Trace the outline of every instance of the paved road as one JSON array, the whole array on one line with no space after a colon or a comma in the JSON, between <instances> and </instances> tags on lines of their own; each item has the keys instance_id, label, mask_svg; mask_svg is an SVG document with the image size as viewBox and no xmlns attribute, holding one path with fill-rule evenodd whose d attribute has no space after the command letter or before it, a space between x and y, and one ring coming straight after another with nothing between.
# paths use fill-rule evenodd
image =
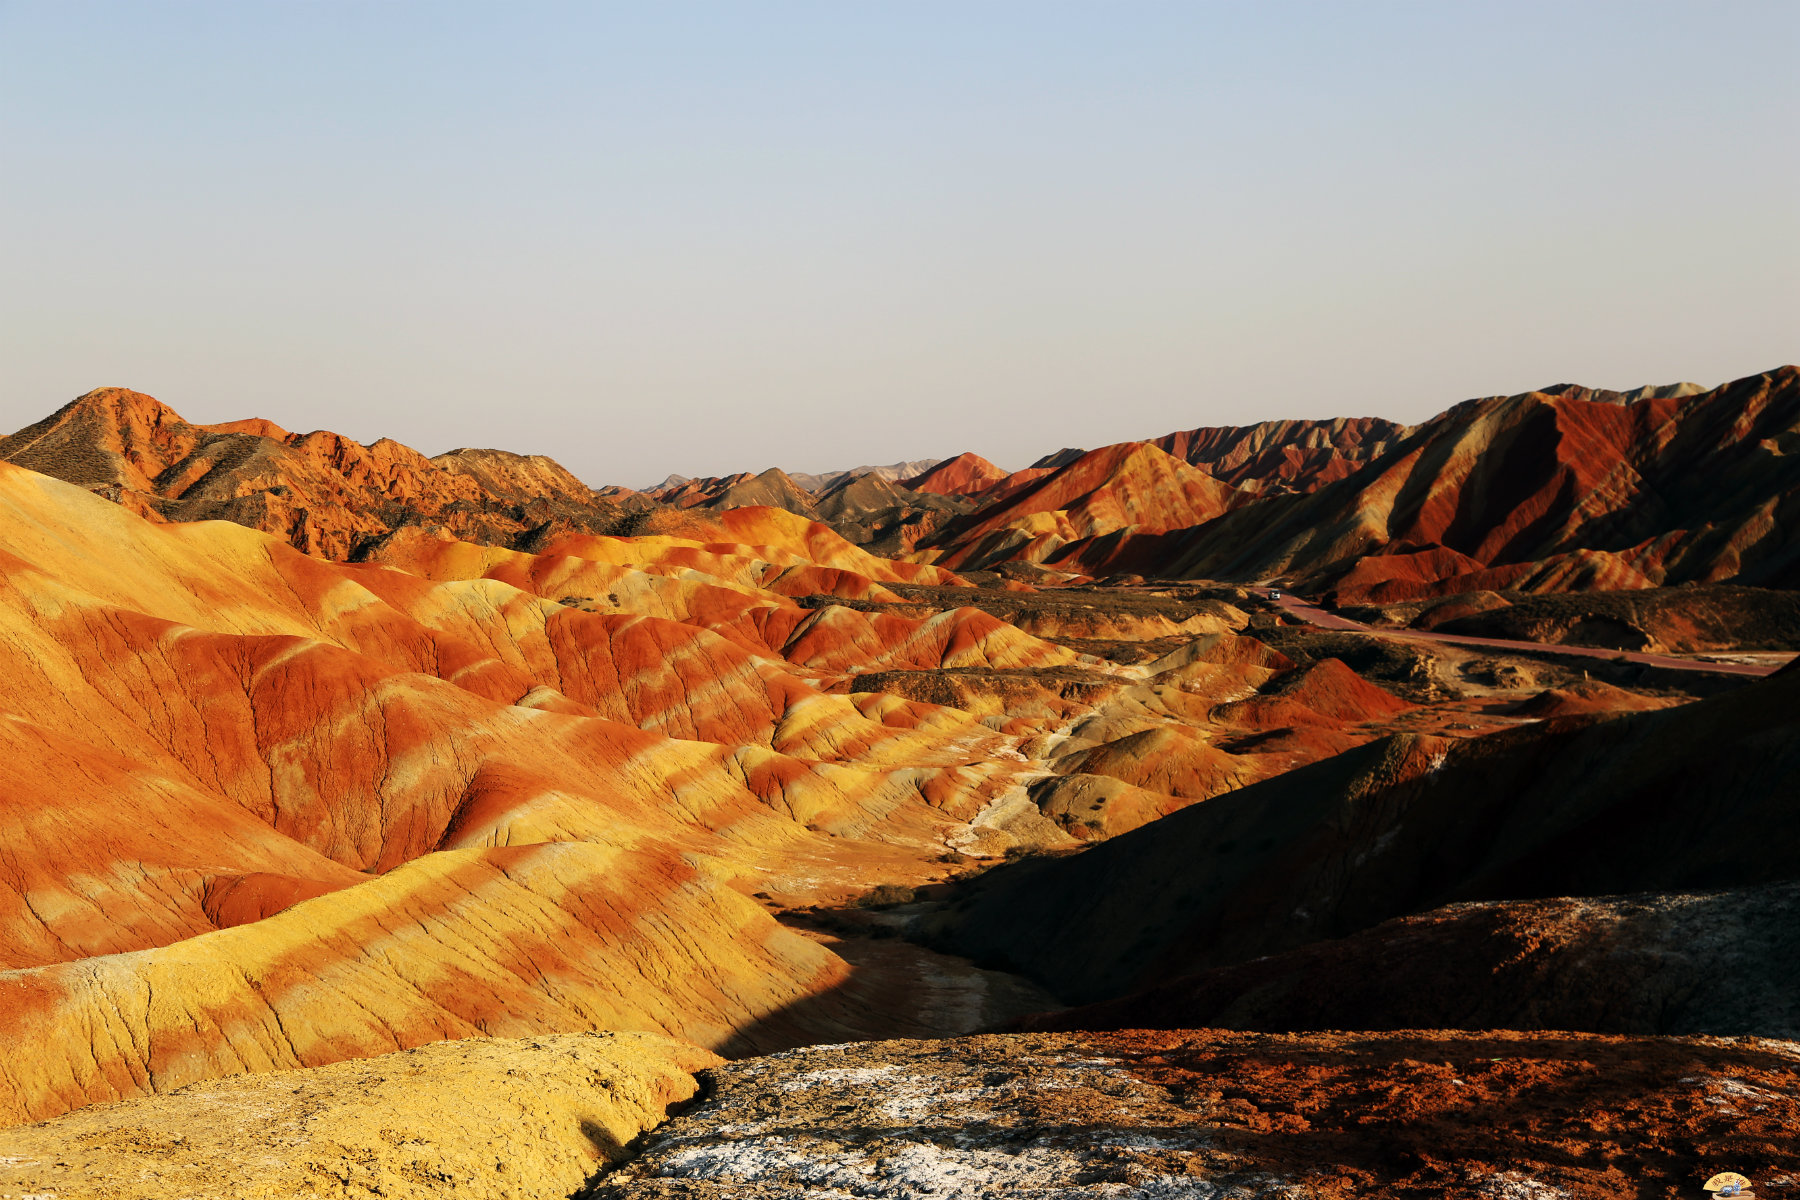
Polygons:
<instances>
[{"instance_id":1,"label":"paved road","mask_svg":"<svg viewBox=\"0 0 1800 1200\"><path fill-rule=\"evenodd\" d=\"M1330 612L1308 601L1284 592L1275 603L1296 619L1322 629L1361 633L1402 640L1448 643L1506 651L1524 651L1610 660L1622 657L1632 662L1662 668L1760 677L1772 674L1787 663L1756 664L1709 662L1651 653L1628 652L1577 646L1477 637L1408 629L1373 628Z\"/></svg>"}]
</instances>

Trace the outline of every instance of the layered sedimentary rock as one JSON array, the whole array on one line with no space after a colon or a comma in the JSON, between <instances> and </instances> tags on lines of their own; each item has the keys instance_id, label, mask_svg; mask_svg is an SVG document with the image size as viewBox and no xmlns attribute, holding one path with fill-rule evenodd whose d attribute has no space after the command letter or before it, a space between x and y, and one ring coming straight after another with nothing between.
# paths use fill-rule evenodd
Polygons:
<instances>
[{"instance_id":1,"label":"layered sedimentary rock","mask_svg":"<svg viewBox=\"0 0 1800 1200\"><path fill-rule=\"evenodd\" d=\"M1465 402L1414 428L1368 419L1197 429L1146 442L1059 453L978 493L982 508L920 543L919 556L968 568L1027 561L1092 576L1125 572L1169 578L1278 579L1352 603L1385 603L1487 589L1533 592L1643 588L1663 584L1724 581L1790 587L1800 578L1800 546L1787 533L1800 515L1800 369L1789 366L1705 391L1688 384L1618 394L1570 386ZM1166 452L1191 473L1173 486L1169 467L1150 468ZM1146 470L1165 478L1146 486Z\"/></svg>"},{"instance_id":2,"label":"layered sedimentary rock","mask_svg":"<svg viewBox=\"0 0 1800 1200\"><path fill-rule=\"evenodd\" d=\"M1792 586L1800 566L1800 545L1787 535L1800 513L1800 369L1785 367L1692 396L1674 388L1632 398L1568 389L1466 402L1413 429L1348 477L1301 495L1271 497L1190 529L1123 547L1095 543L1062 548L1048 558L1094 571L1129 569L1165 575L1288 579L1301 588L1331 592L1344 602L1383 602L1485 589L1548 591L1632 588L1692 581Z\"/></svg>"},{"instance_id":3,"label":"layered sedimentary rock","mask_svg":"<svg viewBox=\"0 0 1800 1200\"><path fill-rule=\"evenodd\" d=\"M0 446L75 483L0 462L0 1126L239 1075L318 1067L464 1038L620 1030L662 1034L733 1055L912 1033L960 1033L1028 1010L1042 994L1018 980L893 941L850 945L835 920L887 931L924 924L983 963L1016 965L1070 1000L1095 1000L1350 934L1392 946L1377 925L1449 902L1755 884L1782 876L1795 780L1792 673L1707 702L1539 669L1536 698L1461 692L1428 654L1302 637L1246 589L1225 584L1062 586L1269 506L1299 504L1383 471L1420 436L1367 423L1318 428L1320 460L1368 459L1354 474L1273 453L1273 432L1201 431L1182 446L1244 487L1142 443L1074 454L1009 477L967 455L922 473L941 493L856 473L805 491L784 477L669 485L693 504L595 495L547 459L468 449L435 458L252 422L198 428L136 393L97 392ZM1523 406L1626 414L1710 398L1557 394ZM1447 622L1530 608L1515 589L1438 614ZM1054 857L999 867L955 904L965 863L1024 853ZM1518 1008L1567 968L1560 958L1506 985ZM1492 560L1442 545L1408 550L1450 571ZM1777 388L1743 407L1751 432L1767 430ZM1484 953L1471 916L1430 925ZM1774 562L1774 533L1744 559ZM1499 429L1511 408L1470 409ZM1325 969L1289 963L1288 984Z\"/></svg>"},{"instance_id":4,"label":"layered sedimentary rock","mask_svg":"<svg viewBox=\"0 0 1800 1200\"><path fill-rule=\"evenodd\" d=\"M976 612L873 624L852 609L812 609L734 579L844 570L781 548L783 542L891 578L943 578L935 568L881 564L820 527L746 509L726 516L743 541L714 545L591 539L598 558L638 555L632 571L569 552L544 557L439 540L418 548L420 571L325 562L236 524L155 525L78 488L8 465L0 469L0 742L0 944L8 970L0 979L0 1116L11 1122L224 1074L317 1064L466 1034L636 1028L751 1049L794 1039L778 1014L845 982L847 966L822 946L782 928L742 890L849 887L870 861L918 862L943 852L995 798L1022 788L1017 740L953 709L823 692L818 685L878 662L1072 662L1077 656ZM534 579L565 583L587 566L648 611L592 610L527 590ZM487 575L487 555L513 566L524 588ZM698 583L701 561L732 577ZM460 552L483 570L450 570Z\"/></svg>"},{"instance_id":5,"label":"layered sedimentary rock","mask_svg":"<svg viewBox=\"0 0 1800 1200\"><path fill-rule=\"evenodd\" d=\"M801 487L815 493L821 493L834 486L865 476L888 482L901 482L935 466L939 460L926 458L914 460L905 460L885 465L864 465L842 470L829 471L817 474L793 472L788 475Z\"/></svg>"},{"instance_id":6,"label":"layered sedimentary rock","mask_svg":"<svg viewBox=\"0 0 1800 1200\"><path fill-rule=\"evenodd\" d=\"M801 515L814 516L817 512L814 496L778 468L771 468L755 475L745 473L719 478L691 479L669 488L656 490L650 493L659 500L679 508L703 507L711 509L725 509L750 506L776 507Z\"/></svg>"},{"instance_id":7,"label":"layered sedimentary rock","mask_svg":"<svg viewBox=\"0 0 1800 1200\"><path fill-rule=\"evenodd\" d=\"M838 533L856 543L869 545L882 554L903 554L969 508L967 504L955 495L913 490L898 481L901 472L921 464L902 463L892 468L865 468L808 478L809 487L775 467L756 475L681 480L650 492L657 501L688 511L723 511L748 507L775 508L828 523Z\"/></svg>"},{"instance_id":8,"label":"layered sedimentary rock","mask_svg":"<svg viewBox=\"0 0 1800 1200\"><path fill-rule=\"evenodd\" d=\"M1484 592L1431 604L1409 622L1420 628L1491 638L1636 650L1683 653L1723 650L1800 650L1800 592L1716 584L1567 595Z\"/></svg>"},{"instance_id":9,"label":"layered sedimentary rock","mask_svg":"<svg viewBox=\"0 0 1800 1200\"><path fill-rule=\"evenodd\" d=\"M1235 487L1266 494L1290 491L1308 492L1347 476L1365 463L1381 455L1410 431L1405 426L1377 418L1341 418L1321 421L1296 420L1263 422L1247 426L1198 428L1152 439L1149 443Z\"/></svg>"},{"instance_id":10,"label":"layered sedimentary rock","mask_svg":"<svg viewBox=\"0 0 1800 1200\"><path fill-rule=\"evenodd\" d=\"M460 1037L616 1029L659 1032L738 1052L879 1033L900 1016L827 945L777 923L749 891L795 904L847 899L877 878L932 879L939 859L1051 846L1132 827L1262 773L1267 762L1206 750L1203 736L1143 732L1206 725L1212 706L1251 693L1273 674L1213 602L1170 602L1183 619L1130 617L1145 635L1210 636L1212 649L1150 671L1061 645L958 598L975 592L940 567L876 558L819 523L772 508L738 508L711 516L697 537L570 534L540 539L538 553L456 541L409 526L370 543L366 562L334 564L239 524L157 524L68 483L4 464L0 485L0 1026L0 1121L16 1122L222 1076L317 1065ZM1106 745L1110 771L1129 761L1147 801L1116 804L1098 827L1032 792L1059 757ZM1074 698L1012 712L970 694L951 707L860 682L957 674L1025 681L1066 673ZM1059 629L1076 619L1069 603L1027 611L999 609Z\"/></svg>"},{"instance_id":11,"label":"layered sedimentary rock","mask_svg":"<svg viewBox=\"0 0 1800 1200\"><path fill-rule=\"evenodd\" d=\"M972 497L977 496L1009 478L1010 473L972 452L965 452L932 466L929 470L903 481L904 486L915 491Z\"/></svg>"},{"instance_id":12,"label":"layered sedimentary rock","mask_svg":"<svg viewBox=\"0 0 1800 1200\"><path fill-rule=\"evenodd\" d=\"M140 513L169 519L223 518L276 533L309 552L342 559L404 524L438 526L463 539L536 550L545 532L670 532L669 508L706 515L742 507L777 508L830 523L839 534L879 552L973 570L1032 564L1070 574L1281 580L1352 603L1388 604L1454 593L1620 590L1696 581L1791 587L1800 576L1800 546L1783 532L1800 520L1800 369L1785 367L1706 391L1689 384L1616 393L1563 385L1537 392L1467 401L1414 428L1371 418L1208 427L1088 451L1064 450L1010 475L975 455L795 478L779 470L706 479L673 478L647 493L590 490L548 459L464 449L431 460L386 439L366 447L328 432L296 436L261 420L195 427L141 394L102 388L0 443L0 457L97 489Z\"/></svg>"},{"instance_id":13,"label":"layered sedimentary rock","mask_svg":"<svg viewBox=\"0 0 1800 1200\"><path fill-rule=\"evenodd\" d=\"M1153 533L1192 526L1217 518L1248 496L1156 448L1140 443L1127 443L1087 453L1051 473L1018 487L1000 488L982 508L950 526L930 544L944 547L939 561L954 567L980 567L1011 559L1040 562L1059 559L1065 545L1100 538L1120 539L1136 532Z\"/></svg>"}]
</instances>

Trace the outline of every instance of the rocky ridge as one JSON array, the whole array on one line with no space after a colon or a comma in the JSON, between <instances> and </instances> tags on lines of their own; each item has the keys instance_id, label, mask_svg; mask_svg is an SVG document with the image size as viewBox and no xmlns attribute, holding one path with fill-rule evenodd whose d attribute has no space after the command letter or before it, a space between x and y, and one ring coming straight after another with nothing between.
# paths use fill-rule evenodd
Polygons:
<instances>
[{"instance_id":1,"label":"rocky ridge","mask_svg":"<svg viewBox=\"0 0 1800 1200\"><path fill-rule=\"evenodd\" d=\"M1786 366L1707 390L1686 384L1616 393L1562 385L1544 391L1466 401L1413 428L1371 419L1274 422L1231 428L1205 428L1088 451L1064 450L974 493L979 508L917 542L916 557L970 571L1027 563L1077 577L1141 576L1281 582L1349 604L1390 604L1476 591L1550 592L1634 589L1693 582L1793 587L1800 551L1786 534L1800 499L1800 369Z\"/></svg>"},{"instance_id":2,"label":"rocky ridge","mask_svg":"<svg viewBox=\"0 0 1800 1200\"><path fill-rule=\"evenodd\" d=\"M0 458L63 477L159 520L227 519L278 534L305 551L343 560L403 525L435 526L463 539L530 550L549 532L645 533L737 507L772 507L830 523L843 537L881 553L968 570L1028 568L1051 582L1116 575L1278 581L1349 604L1392 604L1463 593L1621 590L1694 582L1792 587L1800 551L1785 535L1800 501L1800 369L1789 366L1707 390L1688 383L1616 393L1565 385L1519 395L1468 400L1413 428L1368 417L1201 428L1086 451L1064 450L1010 475L973 454L795 478L777 469L709 479L673 477L647 492L587 488L549 459L463 449L431 460L387 439L366 447L330 433L295 435L259 420L193 427L151 398L116 388L97 390L0 442Z\"/></svg>"},{"instance_id":3,"label":"rocky ridge","mask_svg":"<svg viewBox=\"0 0 1800 1200\"><path fill-rule=\"evenodd\" d=\"M1800 368L1787 366L1694 395L1676 387L1634 395L1593 393L1577 387L1465 402L1416 427L1347 477L1301 494L1271 497L1212 521L1126 547L1096 543L1060 550L1050 564L1077 563L1089 572L1129 569L1177 577L1281 578L1300 590L1332 594L1342 602L1384 602L1478 590L1556 591L1626 589L1691 581L1793 586L1800 550L1785 534L1800 503Z\"/></svg>"},{"instance_id":4,"label":"rocky ridge","mask_svg":"<svg viewBox=\"0 0 1800 1200\"><path fill-rule=\"evenodd\" d=\"M604 501L551 458L463 448L432 459L387 438L366 446L324 430L300 436L259 418L208 426L191 424L154 398L122 388L103 388L87 393L37 423L0 440L0 459L76 483L154 521L226 520L277 535L305 552L340 560L352 557L361 546L405 525L427 525L479 541L506 544L550 525L599 531L615 529L647 502L625 498Z\"/></svg>"}]
</instances>

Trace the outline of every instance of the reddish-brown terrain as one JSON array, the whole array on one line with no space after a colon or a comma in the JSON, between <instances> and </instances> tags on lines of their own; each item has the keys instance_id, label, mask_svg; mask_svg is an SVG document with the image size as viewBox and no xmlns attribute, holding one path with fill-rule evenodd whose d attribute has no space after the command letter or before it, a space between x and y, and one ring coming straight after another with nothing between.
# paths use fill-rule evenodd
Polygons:
<instances>
[{"instance_id":1,"label":"reddish-brown terrain","mask_svg":"<svg viewBox=\"0 0 1800 1200\"><path fill-rule=\"evenodd\" d=\"M645 1153L587 1193L603 1200L660 1200L891 1197L1127 1197L1138 1200L1442 1197L1519 1200L1706 1197L1701 1183L1723 1169L1749 1174L1759 1196L1792 1196L1800 1186L1800 1149L1791 1135L1800 1107L1795 1044L1755 1039L1658 1039L1441 1032L1273 1036L1206 1031L991 1037L820 1048L708 1070L706 1100L646 1138Z\"/></svg>"},{"instance_id":2,"label":"reddish-brown terrain","mask_svg":"<svg viewBox=\"0 0 1800 1200\"><path fill-rule=\"evenodd\" d=\"M250 420L196 427L147 395L101 388L0 443L0 1194L176 1195L143 1164L164 1155L197 1190L226 1175L186 1158L187 1132L289 1070L325 1072L280 1093L286 1172L331 1137L334 1160L270 1179L363 1179L386 1196L449 1194L412 1149L357 1141L363 1112L394 1069L466 1097L444 1108L459 1194L671 1196L1088 1194L1589 1196L1634 1177L1642 1194L1677 1195L1706 1164L1760 1172L1761 1195L1780 1195L1791 1163L1771 1130L1794 1099L1800 691L1794 604L1800 373L1787 368L1713 390L1552 391L1468 402L1414 428L1373 420L1276 422L1056 454L1011 475L974 455L810 477L764 474L593 490L548 458L469 448L435 456ZM543 1070L569 1090L521 1110L535 1185L468 1174L498 1135L475 1132L474 1072ZM599 1054L622 1136L585 1142L579 1066ZM628 1054L542 1038L607 1032L657 1035ZM628 1152L623 1144L697 1089L704 1105ZM872 1038L946 1039L996 1027L1066 1031L843 1048ZM1266 594L1271 579L1337 600L1341 613ZM76 1126L97 1157L34 1158ZM417 1049L463 1039L511 1039L466 1057ZM756 1057L694 1082L713 1053ZM1068 1128L1033 1150L1018 1131Z\"/></svg>"},{"instance_id":3,"label":"reddish-brown terrain","mask_svg":"<svg viewBox=\"0 0 1800 1200\"><path fill-rule=\"evenodd\" d=\"M981 507L919 543L919 557L969 570L1025 562L1092 578L1124 572L1156 577L1279 581L1347 603L1384 604L1480 590L1527 592L1630 589L1691 582L1725 582L1790 587L1800 578L1800 546L1788 532L1800 517L1800 369L1789 366L1706 391L1687 385L1619 393L1572 387L1467 401L1413 428L1372 420L1275 422L1236 428L1205 428L1091 452L1065 451L977 494Z\"/></svg>"},{"instance_id":4,"label":"reddish-brown terrain","mask_svg":"<svg viewBox=\"0 0 1800 1200\"><path fill-rule=\"evenodd\" d=\"M1326 421L1274 421L1239 427L1205 427L1167 435L1148 442L1234 486L1260 492L1309 491L1348 476L1365 463L1382 454L1410 432L1406 426L1375 418L1345 418Z\"/></svg>"},{"instance_id":5,"label":"reddish-brown terrain","mask_svg":"<svg viewBox=\"0 0 1800 1200\"><path fill-rule=\"evenodd\" d=\"M590 489L549 458L488 450L456 450L432 459L386 438L367 446L329 432L296 435L260 419L209 426L192 425L149 396L119 388L101 388L71 402L51 416L0 441L0 458L78 484L151 519L177 521L223 519L272 533L308 552L343 560L367 542L403 525L424 524L483 541L507 542L545 526L612 527L632 506L599 501Z\"/></svg>"},{"instance_id":6,"label":"reddish-brown terrain","mask_svg":"<svg viewBox=\"0 0 1800 1200\"><path fill-rule=\"evenodd\" d=\"M1101 538L1121 539L1138 532L1155 533L1209 522L1248 498L1245 494L1149 445L1125 443L1084 454L1067 466L1017 487L1003 487L988 495L988 502L932 540L948 548L936 561L958 566L990 566L1003 561L1041 562L1065 558L1064 547Z\"/></svg>"},{"instance_id":7,"label":"reddish-brown terrain","mask_svg":"<svg viewBox=\"0 0 1800 1200\"><path fill-rule=\"evenodd\" d=\"M1413 428L1369 418L1202 428L1088 451L1062 451L1011 475L969 452L907 474L916 463L797 478L781 471L669 482L646 493L586 487L548 458L464 449L430 459L386 439L367 447L329 433L295 435L258 420L194 427L145 395L102 388L0 443L0 457L96 489L142 514L165 519L223 518L276 533L306 551L344 559L396 527L418 524L480 542L528 547L543 531L636 532L674 528L673 514L771 506L830 523L843 537L886 554L968 570L1023 565L1058 579L1119 575L1279 582L1347 604L1391 604L1462 593L1605 591L1694 582L1791 587L1800 577L1800 546L1786 532L1800 516L1800 369L1789 366L1706 391L1687 384L1619 393L1570 386L1464 402Z\"/></svg>"},{"instance_id":8,"label":"reddish-brown terrain","mask_svg":"<svg viewBox=\"0 0 1800 1200\"><path fill-rule=\"evenodd\" d=\"M973 497L990 490L1010 477L1010 473L972 452L965 452L935 465L925 472L904 481L905 486L916 491Z\"/></svg>"}]
</instances>

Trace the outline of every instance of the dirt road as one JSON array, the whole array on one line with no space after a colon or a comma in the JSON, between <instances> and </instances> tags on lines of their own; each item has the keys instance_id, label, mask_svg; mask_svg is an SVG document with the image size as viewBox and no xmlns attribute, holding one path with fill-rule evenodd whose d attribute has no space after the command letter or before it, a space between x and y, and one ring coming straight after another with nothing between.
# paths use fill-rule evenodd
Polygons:
<instances>
[{"instance_id":1,"label":"dirt road","mask_svg":"<svg viewBox=\"0 0 1800 1200\"><path fill-rule=\"evenodd\" d=\"M1793 656L1774 662L1757 664L1708 661L1653 653L1627 652L1598 648L1478 637L1408 629L1374 628L1330 612L1309 601L1284 592L1273 603L1298 620L1322 629L1360 633L1399 640L1445 643L1504 651L1545 653L1609 660L1621 659L1658 668L1762 677L1781 669Z\"/></svg>"}]
</instances>

